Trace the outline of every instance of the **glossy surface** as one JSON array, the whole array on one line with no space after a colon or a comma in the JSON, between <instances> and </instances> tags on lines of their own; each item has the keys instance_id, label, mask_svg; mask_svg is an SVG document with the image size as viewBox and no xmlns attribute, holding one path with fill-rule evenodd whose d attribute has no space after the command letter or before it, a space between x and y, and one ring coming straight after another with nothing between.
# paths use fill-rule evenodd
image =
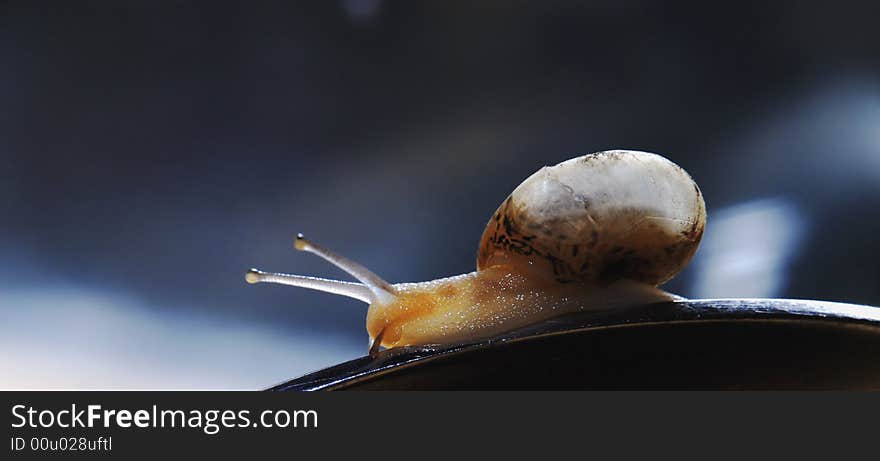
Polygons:
<instances>
[{"instance_id":1,"label":"glossy surface","mask_svg":"<svg viewBox=\"0 0 880 461\"><path fill-rule=\"evenodd\" d=\"M463 344L428 347L401 347L382 352L376 356L357 359L275 386L271 390L414 389L760 389L880 389L880 307L813 301L767 299L733 299L729 300L687 300L646 305L630 309L571 315L548 320L494 339Z\"/></svg>"},{"instance_id":2,"label":"glossy surface","mask_svg":"<svg viewBox=\"0 0 880 461\"><path fill-rule=\"evenodd\" d=\"M652 286L622 280L606 286L599 286L570 283L565 284L524 272L520 268L511 266L495 266L478 272L426 282L394 285L394 303L387 305L372 303L367 313L367 332L375 339L381 330L383 347L394 347L435 343L448 344L491 337L557 316L579 312L614 309L655 302L670 300L672 296Z\"/></svg>"}]
</instances>

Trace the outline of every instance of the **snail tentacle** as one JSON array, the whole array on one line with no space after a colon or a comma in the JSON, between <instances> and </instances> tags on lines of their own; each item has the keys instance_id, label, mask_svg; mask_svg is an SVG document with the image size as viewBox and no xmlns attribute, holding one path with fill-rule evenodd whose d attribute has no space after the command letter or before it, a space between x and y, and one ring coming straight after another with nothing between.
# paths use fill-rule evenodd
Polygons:
<instances>
[{"instance_id":1,"label":"snail tentacle","mask_svg":"<svg viewBox=\"0 0 880 461\"><path fill-rule=\"evenodd\" d=\"M294 240L294 247L299 251L306 251L317 255L341 269L360 281L363 285L367 287L372 294L371 303L386 304L390 304L395 300L394 289L391 285L368 269L360 264L341 256L322 246L308 241L300 232Z\"/></svg>"},{"instance_id":2,"label":"snail tentacle","mask_svg":"<svg viewBox=\"0 0 880 461\"><path fill-rule=\"evenodd\" d=\"M306 288L345 296L359 300L368 304L372 302L373 294L367 286L360 283L341 281L308 276L295 275L289 274L264 272L256 269L251 269L246 274L246 281L251 284L260 283L272 283Z\"/></svg>"}]
</instances>

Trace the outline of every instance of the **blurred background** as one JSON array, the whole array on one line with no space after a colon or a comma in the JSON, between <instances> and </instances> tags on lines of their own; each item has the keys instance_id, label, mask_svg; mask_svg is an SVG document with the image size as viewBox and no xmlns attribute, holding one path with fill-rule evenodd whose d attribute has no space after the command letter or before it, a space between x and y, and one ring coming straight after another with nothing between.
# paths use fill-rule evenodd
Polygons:
<instances>
[{"instance_id":1,"label":"blurred background","mask_svg":"<svg viewBox=\"0 0 880 461\"><path fill-rule=\"evenodd\" d=\"M245 284L243 274L249 267L336 278L346 276L315 256L294 252L291 238L300 231L395 282L426 280L474 270L477 241L490 215L511 190L539 167L598 150L622 148L659 152L684 167L702 188L710 215L703 243L689 268L664 287L687 297L794 297L880 305L880 14L878 2L733 2L575 1L561 2L437 2L348 0L312 2L2 2L0 11L0 388L187 388L258 389L365 353L365 305L351 299L286 287Z\"/></svg>"}]
</instances>

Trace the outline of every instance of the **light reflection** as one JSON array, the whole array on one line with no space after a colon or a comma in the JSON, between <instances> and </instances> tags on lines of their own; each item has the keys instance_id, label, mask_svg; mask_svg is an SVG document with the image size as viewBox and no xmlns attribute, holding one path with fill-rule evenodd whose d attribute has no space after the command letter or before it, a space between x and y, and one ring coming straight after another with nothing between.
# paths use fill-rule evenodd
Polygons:
<instances>
[{"instance_id":1,"label":"light reflection","mask_svg":"<svg viewBox=\"0 0 880 461\"><path fill-rule=\"evenodd\" d=\"M0 365L0 389L261 389L315 370L362 355L365 349L361 342L314 333L288 334L284 331L255 323L237 323L191 314L168 313L153 306L146 306L133 299L77 288L3 291L0 328Z\"/></svg>"},{"instance_id":2,"label":"light reflection","mask_svg":"<svg viewBox=\"0 0 880 461\"><path fill-rule=\"evenodd\" d=\"M731 297L776 297L782 294L786 286L789 262L796 253L805 234L806 222L796 207L786 200L775 198L752 201L729 207L710 214L704 238L697 256L694 260L695 272L694 286L691 291L695 297L704 298Z\"/></svg>"}]
</instances>

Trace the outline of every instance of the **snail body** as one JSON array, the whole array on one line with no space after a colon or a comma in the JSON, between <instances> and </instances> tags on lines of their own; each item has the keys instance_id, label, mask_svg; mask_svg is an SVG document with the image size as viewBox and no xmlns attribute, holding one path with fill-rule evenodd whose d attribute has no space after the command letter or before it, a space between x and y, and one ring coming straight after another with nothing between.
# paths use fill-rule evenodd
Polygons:
<instances>
[{"instance_id":1,"label":"snail body","mask_svg":"<svg viewBox=\"0 0 880 461\"><path fill-rule=\"evenodd\" d=\"M698 187L683 169L659 155L642 152L617 150L584 155L535 172L515 189L489 219L477 250L477 271L427 282L389 284L362 266L298 236L294 247L320 255L350 273L362 283L354 283L250 270L245 277L249 283L268 282L300 286L349 296L369 303L366 325L375 352L380 347L458 342L488 337L560 315L587 310L609 309L670 299L674 296L655 287L679 273L697 249L706 221L705 205Z\"/></svg>"}]
</instances>

